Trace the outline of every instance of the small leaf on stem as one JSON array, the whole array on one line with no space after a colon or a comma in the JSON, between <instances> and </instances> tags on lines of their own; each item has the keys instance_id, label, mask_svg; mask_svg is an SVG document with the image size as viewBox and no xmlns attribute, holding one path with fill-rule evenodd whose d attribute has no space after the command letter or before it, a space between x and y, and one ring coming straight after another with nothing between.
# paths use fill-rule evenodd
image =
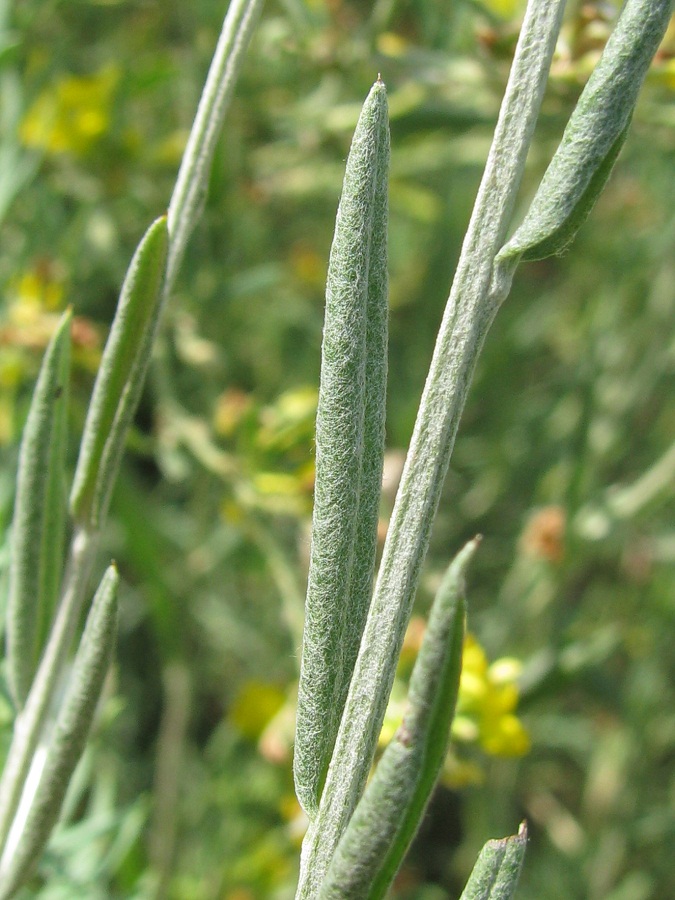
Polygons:
<instances>
[{"instance_id":1,"label":"small leaf on stem","mask_svg":"<svg viewBox=\"0 0 675 900\"><path fill-rule=\"evenodd\" d=\"M367 97L356 128L348 160L329 264L316 435L316 478L312 540L298 706L294 767L297 796L308 814L313 815L318 807L324 777L330 760L371 597L375 562L377 527L382 476L387 359L387 197L389 141L386 89L378 80Z\"/></svg>"},{"instance_id":2,"label":"small leaf on stem","mask_svg":"<svg viewBox=\"0 0 675 900\"><path fill-rule=\"evenodd\" d=\"M70 501L71 511L75 520L96 530L105 516L129 428L139 400L148 366L160 310L168 243L167 220L165 216L156 220L149 228L134 254L123 284L116 314L103 356L87 415Z\"/></svg>"},{"instance_id":3,"label":"small leaf on stem","mask_svg":"<svg viewBox=\"0 0 675 900\"><path fill-rule=\"evenodd\" d=\"M583 91L567 126L560 144L544 176L523 222L498 255L498 262L517 256L524 260L536 260L564 251L590 213L609 176L625 140L639 92L653 57L664 35L673 11L673 0L628 0L597 64Z\"/></svg>"},{"instance_id":4,"label":"small leaf on stem","mask_svg":"<svg viewBox=\"0 0 675 900\"><path fill-rule=\"evenodd\" d=\"M10 564L7 621L7 655L9 684L17 709L22 708L31 685L52 617L62 574L66 509L64 464L66 446L71 314L68 310L62 318L48 346L33 396L20 448Z\"/></svg>"},{"instance_id":5,"label":"small leaf on stem","mask_svg":"<svg viewBox=\"0 0 675 900\"><path fill-rule=\"evenodd\" d=\"M528 839L527 824L522 822L518 834L499 840L490 840L484 846L474 867L460 900L511 900L515 894L525 854Z\"/></svg>"}]
</instances>

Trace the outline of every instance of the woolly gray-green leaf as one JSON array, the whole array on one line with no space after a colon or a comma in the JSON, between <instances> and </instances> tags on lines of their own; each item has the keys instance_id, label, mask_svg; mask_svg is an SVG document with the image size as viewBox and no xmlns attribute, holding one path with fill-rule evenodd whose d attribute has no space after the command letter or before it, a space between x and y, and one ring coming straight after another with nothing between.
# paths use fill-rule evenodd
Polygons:
<instances>
[{"instance_id":1,"label":"woolly gray-green leaf","mask_svg":"<svg viewBox=\"0 0 675 900\"><path fill-rule=\"evenodd\" d=\"M459 900L510 900L514 897L526 849L528 836L526 823L522 822L518 834L499 840L491 840L486 843L481 852L465 888Z\"/></svg>"},{"instance_id":2,"label":"woolly gray-green leaf","mask_svg":"<svg viewBox=\"0 0 675 900\"><path fill-rule=\"evenodd\" d=\"M454 714L461 670L465 615L465 604L463 596L465 572L479 542L476 538L458 554L449 567L434 601L425 635L410 681L408 707L402 724L387 747L339 844L321 889L320 900L377 900L384 897L418 828L447 752L450 724Z\"/></svg>"},{"instance_id":3,"label":"woolly gray-green leaf","mask_svg":"<svg viewBox=\"0 0 675 900\"><path fill-rule=\"evenodd\" d=\"M20 448L10 562L7 619L7 660L9 684L17 708L21 708L29 691L53 612L62 573L66 509L64 463L66 444L71 314L69 310L62 318L47 349L33 396Z\"/></svg>"},{"instance_id":4,"label":"woolly gray-green leaf","mask_svg":"<svg viewBox=\"0 0 675 900\"><path fill-rule=\"evenodd\" d=\"M95 595L53 731L47 738L46 759L32 802L24 822L13 825L4 852L0 874L0 900L8 899L27 878L57 820L70 779L84 748L113 652L117 628L117 593L119 578L115 566L111 565L107 570Z\"/></svg>"},{"instance_id":5,"label":"woolly gray-green leaf","mask_svg":"<svg viewBox=\"0 0 675 900\"><path fill-rule=\"evenodd\" d=\"M124 281L116 314L104 352L86 419L70 501L72 514L76 520L93 528L98 528L105 514L129 428L139 400L148 366L160 309L168 243L167 220L165 216L156 220L149 228L134 254Z\"/></svg>"},{"instance_id":6,"label":"woolly gray-green leaf","mask_svg":"<svg viewBox=\"0 0 675 900\"><path fill-rule=\"evenodd\" d=\"M328 270L321 376L316 431L316 480L311 552L298 706L294 764L297 797L310 815L317 809L324 777L330 759L371 596L383 459L387 337L387 188L389 145L386 90L378 79L364 103L349 153Z\"/></svg>"},{"instance_id":7,"label":"woolly gray-green leaf","mask_svg":"<svg viewBox=\"0 0 675 900\"><path fill-rule=\"evenodd\" d=\"M372 600L317 815L311 821L304 840L297 899L316 898L338 844L359 801L368 776L396 670L396 663L404 636L468 388L483 341L499 306L490 297L494 258L503 244L540 106L565 0L529 0L492 146L438 338L389 527Z\"/></svg>"},{"instance_id":8,"label":"woolly gray-green leaf","mask_svg":"<svg viewBox=\"0 0 675 900\"><path fill-rule=\"evenodd\" d=\"M627 0L618 22L574 110L559 146L544 176L524 221L498 255L499 261L519 256L524 260L538 259L563 251L569 244L589 214L608 178L625 139L637 98L651 61L662 39L673 11L673 0Z\"/></svg>"}]
</instances>

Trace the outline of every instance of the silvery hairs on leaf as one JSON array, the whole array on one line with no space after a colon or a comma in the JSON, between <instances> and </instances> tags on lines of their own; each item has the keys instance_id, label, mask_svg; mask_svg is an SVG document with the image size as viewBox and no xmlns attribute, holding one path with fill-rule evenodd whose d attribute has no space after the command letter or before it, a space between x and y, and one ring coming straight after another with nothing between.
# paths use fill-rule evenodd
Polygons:
<instances>
[{"instance_id":1,"label":"silvery hairs on leaf","mask_svg":"<svg viewBox=\"0 0 675 900\"><path fill-rule=\"evenodd\" d=\"M454 714L461 671L466 610L464 587L466 569L479 543L478 537L463 548L450 565L436 594L423 640L410 680L407 709L401 725L385 750L337 848L319 895L321 900L379 900L386 895L421 821L447 752L450 725Z\"/></svg>"},{"instance_id":2,"label":"silvery hairs on leaf","mask_svg":"<svg viewBox=\"0 0 675 900\"><path fill-rule=\"evenodd\" d=\"M564 251L590 213L609 176L625 140L637 99L652 59L664 35L673 11L673 0L627 0L616 25L582 93L563 135L561 142L544 176L523 222L499 254L499 262L520 256L523 260L539 259Z\"/></svg>"},{"instance_id":3,"label":"silvery hairs on leaf","mask_svg":"<svg viewBox=\"0 0 675 900\"><path fill-rule=\"evenodd\" d=\"M523 821L517 834L503 839L491 840L485 844L474 867L460 900L511 900L515 895L527 845L528 836L527 825Z\"/></svg>"},{"instance_id":4,"label":"silvery hairs on leaf","mask_svg":"<svg viewBox=\"0 0 675 900\"><path fill-rule=\"evenodd\" d=\"M337 218L328 272L320 386L316 430L316 474L312 539L298 705L294 768L297 796L310 817L315 813L332 752L372 592L383 459L387 353L387 195L389 139L386 89L378 79L366 99L352 141Z\"/></svg>"}]
</instances>

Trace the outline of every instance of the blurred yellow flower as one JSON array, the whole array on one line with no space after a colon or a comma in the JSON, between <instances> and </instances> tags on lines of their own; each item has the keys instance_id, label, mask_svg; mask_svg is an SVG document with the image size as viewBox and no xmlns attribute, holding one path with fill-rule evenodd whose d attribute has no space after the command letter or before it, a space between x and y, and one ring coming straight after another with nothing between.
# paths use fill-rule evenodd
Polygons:
<instances>
[{"instance_id":1,"label":"blurred yellow flower","mask_svg":"<svg viewBox=\"0 0 675 900\"><path fill-rule=\"evenodd\" d=\"M477 762L460 759L451 752L449 752L445 761L441 777L443 784L454 789L458 789L482 784L485 780L485 772Z\"/></svg>"},{"instance_id":2,"label":"blurred yellow flower","mask_svg":"<svg viewBox=\"0 0 675 900\"><path fill-rule=\"evenodd\" d=\"M513 18L519 13L523 11L525 4L522 0L481 0L481 5L489 11L503 19L509 20Z\"/></svg>"},{"instance_id":3,"label":"blurred yellow flower","mask_svg":"<svg viewBox=\"0 0 675 900\"><path fill-rule=\"evenodd\" d=\"M483 751L493 756L521 756L530 750L530 738L525 728L515 713L519 697L517 682L521 669L521 663L514 658L504 657L489 665L485 652L473 635L467 634L465 642L456 716L452 726L452 736L455 741L467 743L477 742Z\"/></svg>"},{"instance_id":4,"label":"blurred yellow flower","mask_svg":"<svg viewBox=\"0 0 675 900\"><path fill-rule=\"evenodd\" d=\"M13 277L9 282L7 292L7 304L0 334L0 343L25 347L44 347L50 338L59 318L58 313L64 308L65 278L58 264L48 259L37 260L34 265Z\"/></svg>"},{"instance_id":5,"label":"blurred yellow flower","mask_svg":"<svg viewBox=\"0 0 675 900\"><path fill-rule=\"evenodd\" d=\"M257 741L268 723L284 704L285 695L277 685L266 682L250 680L242 686L233 703L229 713L229 718L231 722L244 737Z\"/></svg>"},{"instance_id":6,"label":"blurred yellow flower","mask_svg":"<svg viewBox=\"0 0 675 900\"><path fill-rule=\"evenodd\" d=\"M221 509L222 518L230 525L241 525L245 520L244 512L240 503L236 502L230 498L227 498L223 503Z\"/></svg>"},{"instance_id":7,"label":"blurred yellow flower","mask_svg":"<svg viewBox=\"0 0 675 900\"><path fill-rule=\"evenodd\" d=\"M307 386L300 386L284 392L270 405L261 410L259 429L255 439L258 448L266 452L285 453L299 445L306 449L313 439L318 394L316 388Z\"/></svg>"},{"instance_id":8,"label":"blurred yellow flower","mask_svg":"<svg viewBox=\"0 0 675 900\"><path fill-rule=\"evenodd\" d=\"M326 276L326 266L323 258L312 245L304 241L297 241L291 249L290 258L291 270L298 280L308 285L323 289Z\"/></svg>"},{"instance_id":9,"label":"blurred yellow flower","mask_svg":"<svg viewBox=\"0 0 675 900\"><path fill-rule=\"evenodd\" d=\"M213 418L213 424L216 432L219 436L228 438L232 437L246 415L253 408L253 397L240 389L230 388L218 397Z\"/></svg>"},{"instance_id":10,"label":"blurred yellow flower","mask_svg":"<svg viewBox=\"0 0 675 900\"><path fill-rule=\"evenodd\" d=\"M659 84L671 90L675 90L675 58L668 58L662 61L657 60L650 70L650 80L652 83Z\"/></svg>"},{"instance_id":11,"label":"blurred yellow flower","mask_svg":"<svg viewBox=\"0 0 675 900\"><path fill-rule=\"evenodd\" d=\"M20 140L28 147L40 149L49 154L62 154L85 155L110 126L111 108L114 91L120 76L118 68L110 63L91 76L65 76L43 90L28 110L19 128Z\"/></svg>"},{"instance_id":12,"label":"blurred yellow flower","mask_svg":"<svg viewBox=\"0 0 675 900\"><path fill-rule=\"evenodd\" d=\"M408 42L400 35L393 32L384 32L377 37L377 48L378 52L386 56L394 58L404 56L408 48Z\"/></svg>"},{"instance_id":13,"label":"blurred yellow flower","mask_svg":"<svg viewBox=\"0 0 675 900\"><path fill-rule=\"evenodd\" d=\"M299 470L294 473L288 473L269 471L262 471L254 473L251 479L251 483L256 493L256 499L259 506L275 514L293 516L307 516L311 511L311 497L307 490L307 479L303 470Z\"/></svg>"},{"instance_id":14,"label":"blurred yellow flower","mask_svg":"<svg viewBox=\"0 0 675 900\"><path fill-rule=\"evenodd\" d=\"M0 446L5 446L12 442L14 438L13 416L14 404L10 398L0 394Z\"/></svg>"},{"instance_id":15,"label":"blurred yellow flower","mask_svg":"<svg viewBox=\"0 0 675 900\"><path fill-rule=\"evenodd\" d=\"M57 310L62 308L64 290L62 281L51 274L49 266L38 266L22 274L17 280L14 291L17 303L21 306L40 306L50 310Z\"/></svg>"},{"instance_id":16,"label":"blurred yellow flower","mask_svg":"<svg viewBox=\"0 0 675 900\"><path fill-rule=\"evenodd\" d=\"M493 718L486 719L481 730L480 743L485 752L495 756L510 757L523 755L530 751L531 745L530 737L520 720L513 714L505 713Z\"/></svg>"},{"instance_id":17,"label":"blurred yellow flower","mask_svg":"<svg viewBox=\"0 0 675 900\"><path fill-rule=\"evenodd\" d=\"M152 148L150 156L152 161L157 164L172 167L179 165L188 140L189 132L187 129L175 129L162 139ZM137 136L129 134L128 139L130 143L134 143Z\"/></svg>"}]
</instances>

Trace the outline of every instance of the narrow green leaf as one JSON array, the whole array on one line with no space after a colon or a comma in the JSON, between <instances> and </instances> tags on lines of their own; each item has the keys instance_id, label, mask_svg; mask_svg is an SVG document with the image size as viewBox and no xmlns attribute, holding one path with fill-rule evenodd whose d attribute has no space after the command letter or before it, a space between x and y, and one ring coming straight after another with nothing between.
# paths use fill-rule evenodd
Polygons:
<instances>
[{"instance_id":1,"label":"narrow green leaf","mask_svg":"<svg viewBox=\"0 0 675 900\"><path fill-rule=\"evenodd\" d=\"M544 176L524 221L498 255L499 261L518 256L525 260L538 259L564 251L588 216L607 180L625 139L637 98L651 61L663 37L673 11L673 0L628 0L598 63L581 95L558 148Z\"/></svg>"},{"instance_id":2,"label":"narrow green leaf","mask_svg":"<svg viewBox=\"0 0 675 900\"><path fill-rule=\"evenodd\" d=\"M476 538L458 554L449 567L434 601L422 646L411 677L407 710L402 724L386 749L337 848L320 893L321 900L377 900L384 897L418 828L445 758L460 679L465 620L464 581L466 569L478 545Z\"/></svg>"},{"instance_id":3,"label":"narrow green leaf","mask_svg":"<svg viewBox=\"0 0 675 900\"><path fill-rule=\"evenodd\" d=\"M499 840L491 840L486 843L481 852L460 900L510 900L514 897L526 849L528 836L526 823L522 822L518 834Z\"/></svg>"},{"instance_id":4,"label":"narrow green leaf","mask_svg":"<svg viewBox=\"0 0 675 900\"><path fill-rule=\"evenodd\" d=\"M70 501L72 514L76 520L97 529L106 512L127 434L141 393L149 361L160 309L168 243L167 218L162 216L151 225L138 247L131 262L123 285L117 310L96 381L86 420Z\"/></svg>"},{"instance_id":5,"label":"narrow green leaf","mask_svg":"<svg viewBox=\"0 0 675 900\"><path fill-rule=\"evenodd\" d=\"M375 560L377 523L382 472L387 353L387 190L389 142L386 90L378 79L364 103L349 154L328 271L321 377L316 430L316 481L311 554L299 694L294 766L297 796L309 815L315 813L336 735L370 601Z\"/></svg>"},{"instance_id":6,"label":"narrow green leaf","mask_svg":"<svg viewBox=\"0 0 675 900\"><path fill-rule=\"evenodd\" d=\"M3 856L0 874L0 900L11 897L29 875L57 820L70 779L84 748L111 659L117 632L117 593L119 578L115 565L111 565L106 571L95 595L65 693L64 699L52 732L46 739L46 760L24 821L14 821Z\"/></svg>"},{"instance_id":7,"label":"narrow green leaf","mask_svg":"<svg viewBox=\"0 0 675 900\"><path fill-rule=\"evenodd\" d=\"M22 708L30 687L53 613L62 573L66 508L64 462L66 446L71 314L69 310L63 316L47 349L33 396L20 448L10 563L7 620L7 660L9 684L17 708Z\"/></svg>"},{"instance_id":8,"label":"narrow green leaf","mask_svg":"<svg viewBox=\"0 0 675 900\"><path fill-rule=\"evenodd\" d=\"M338 724L344 706L372 596L377 550L377 535L382 487L385 432L388 352L388 180L390 145L386 92L384 84L378 79L373 89L381 98L378 142L377 165L372 203L367 291L365 356L365 388L363 446L354 556L346 621L346 630L342 645L343 657L343 679Z\"/></svg>"}]
</instances>

